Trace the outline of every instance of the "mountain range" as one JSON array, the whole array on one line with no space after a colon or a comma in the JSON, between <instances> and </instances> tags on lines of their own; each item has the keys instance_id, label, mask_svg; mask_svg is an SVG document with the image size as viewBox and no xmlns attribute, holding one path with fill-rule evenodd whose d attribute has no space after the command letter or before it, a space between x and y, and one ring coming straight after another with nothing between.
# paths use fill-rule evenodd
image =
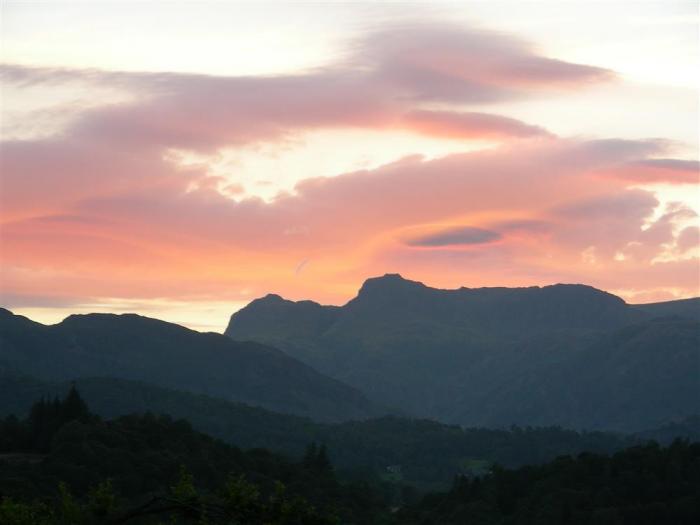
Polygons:
<instances>
[{"instance_id":1,"label":"mountain range","mask_svg":"<svg viewBox=\"0 0 700 525\"><path fill-rule=\"evenodd\" d=\"M499 426L512 424L537 425L555 424L573 428L637 431L700 412L700 298L634 306L611 294L581 284L520 288L435 289L393 274L366 280L356 297L343 306L324 306L311 301L288 301L277 295L266 295L233 314L225 333L234 340L267 343L336 379L357 388L377 404L395 407L409 414L465 425Z\"/></svg>"},{"instance_id":2,"label":"mountain range","mask_svg":"<svg viewBox=\"0 0 700 525\"><path fill-rule=\"evenodd\" d=\"M505 427L516 424L634 433L700 414L700 298L634 306L613 295L588 286L570 285L518 288L435 289L393 274L366 280L356 297L343 306L324 306L311 301L289 301L272 294L256 300L232 316L225 334L201 333L174 324L131 314L71 315L59 324L46 326L0 308L0 372L28 378L41 384L91 378L109 378L144 383L149 388L169 389L326 422L361 420L390 414L429 419L462 426ZM118 396L129 397L127 387L122 386ZM3 403L12 397L7 389L3 394Z\"/></svg>"},{"instance_id":3,"label":"mountain range","mask_svg":"<svg viewBox=\"0 0 700 525\"><path fill-rule=\"evenodd\" d=\"M59 324L46 326L0 308L0 369L22 374L44 381L62 381L83 377L104 376L148 382L157 386L173 388L263 407L280 412L312 417L323 422L366 418L383 412L355 389L317 372L312 368L278 350L262 344L250 342L236 342L220 334L196 332L178 325L131 314L118 315L106 314L72 315Z\"/></svg>"}]
</instances>

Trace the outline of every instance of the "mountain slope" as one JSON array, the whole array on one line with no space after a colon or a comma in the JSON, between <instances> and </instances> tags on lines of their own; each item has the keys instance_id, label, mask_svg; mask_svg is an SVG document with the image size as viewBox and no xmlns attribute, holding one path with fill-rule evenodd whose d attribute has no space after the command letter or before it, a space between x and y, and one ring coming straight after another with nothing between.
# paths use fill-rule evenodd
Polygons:
<instances>
[{"instance_id":1,"label":"mountain slope","mask_svg":"<svg viewBox=\"0 0 700 525\"><path fill-rule=\"evenodd\" d=\"M561 455L585 451L611 452L634 442L630 437L607 433L579 433L559 428L518 428L506 430L478 428L465 429L432 421L393 417L330 424L314 422L308 419L185 392L166 389L145 383L113 378L82 378L73 383L96 414L109 419L135 413L149 412L187 419L195 429L243 448L264 448L293 457L300 457L311 442L326 444L333 463L343 470L371 472L380 476L385 475L387 466L400 464L404 481L423 488L443 488L473 460L513 466L540 463ZM22 417L28 415L31 406L37 399L63 397L72 388L70 383L47 383L5 372L0 374L0 426L3 417L12 414ZM687 435L681 426L673 436Z\"/></svg>"},{"instance_id":2,"label":"mountain slope","mask_svg":"<svg viewBox=\"0 0 700 525\"><path fill-rule=\"evenodd\" d=\"M4 310L0 314L0 366L49 381L64 380L87 376L109 376L150 382L156 385L190 391L323 420L337 420L362 418L377 414L377 409L357 390L325 376L278 350L256 343L237 343L219 334L197 332L172 324L131 314L121 315L96 314L71 316L57 325L45 326Z\"/></svg>"},{"instance_id":3,"label":"mountain slope","mask_svg":"<svg viewBox=\"0 0 700 525\"><path fill-rule=\"evenodd\" d=\"M225 334L236 340L251 340L271 344L324 372L364 391L371 399L423 416L467 425L550 424L631 431L652 427L675 417L700 412L700 396L691 396L693 386L700 392L698 322L691 319L693 301L670 305L630 306L614 295L583 285L558 285L542 287L439 290L393 275L367 280L356 297L342 307L326 307L307 301L295 303L273 295L257 300L233 315ZM616 332L630 326L638 326L638 333L628 341ZM654 319L659 315L677 317L659 325ZM661 394L657 401L649 397L651 391ZM618 392L614 401L608 399L609 392ZM653 372L664 369L663 377Z\"/></svg>"},{"instance_id":4,"label":"mountain slope","mask_svg":"<svg viewBox=\"0 0 700 525\"><path fill-rule=\"evenodd\" d=\"M656 317L667 316L674 316L687 318L696 320L700 320L700 298L692 298L688 299L677 300L665 302L632 305L632 308Z\"/></svg>"},{"instance_id":5,"label":"mountain slope","mask_svg":"<svg viewBox=\"0 0 700 525\"><path fill-rule=\"evenodd\" d=\"M628 432L637 431L672 420L677 420L700 411L700 323L684 319L660 318L632 325L601 335L564 359L547 363L532 374L522 374L501 392L481 401L482 405L490 407L493 411L483 424L507 420L522 424L556 424L571 428L594 428Z\"/></svg>"},{"instance_id":6,"label":"mountain slope","mask_svg":"<svg viewBox=\"0 0 700 525\"><path fill-rule=\"evenodd\" d=\"M41 398L51 399L64 397L71 385L75 385L95 413L104 418L110 419L131 414L148 412L168 415L174 418L187 420L198 430L243 448L267 448L294 456L300 456L307 446L316 438L315 431L319 428L325 428L326 423L317 423L305 417L273 412L262 408L179 390L168 389L144 382L108 377L86 377L67 382L44 382L31 377L0 371L0 419L12 414L21 417L28 415L31 405Z\"/></svg>"}]
</instances>

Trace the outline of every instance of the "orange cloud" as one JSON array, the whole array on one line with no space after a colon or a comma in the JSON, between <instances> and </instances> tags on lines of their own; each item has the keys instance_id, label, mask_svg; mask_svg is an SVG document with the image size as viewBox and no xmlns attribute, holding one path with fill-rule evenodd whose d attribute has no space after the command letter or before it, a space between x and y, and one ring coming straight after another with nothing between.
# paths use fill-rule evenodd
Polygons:
<instances>
[{"instance_id":1,"label":"orange cloud","mask_svg":"<svg viewBox=\"0 0 700 525\"><path fill-rule=\"evenodd\" d=\"M46 289L72 297L78 294L90 297L240 298L239 289L248 288L251 294L273 291L334 301L367 275L393 269L433 282L436 275L471 284L501 284L567 280L609 284L606 271L635 268L649 267L651 259L669 242L689 243L676 238L667 213L644 232L640 229L658 202L647 192L627 189L621 181L593 176L596 171L626 159L659 152L656 143L614 141L610 143L552 140L541 143L504 147L499 150L455 155L430 161L412 157L374 170L300 182L295 195L282 196L269 204L252 198L235 202L206 186L189 191L190 181L173 167L171 184L144 188L140 182L133 190L83 199L66 205L63 212L3 224L3 290L18 296ZM402 247L394 242L396 231L443 223L470 225L466 228L434 232ZM687 273L658 272L659 282L645 277L645 287L672 286L691 292L698 281ZM475 243L474 232L491 231L499 243ZM451 248L471 242L469 253ZM428 255L415 244L436 247ZM626 261L615 261L617 252L628 253ZM677 210L668 212L675 217L685 212ZM629 277L620 280L630 289ZM591 258L581 256L587 249ZM303 262L304 272L296 271Z\"/></svg>"},{"instance_id":2,"label":"orange cloud","mask_svg":"<svg viewBox=\"0 0 700 525\"><path fill-rule=\"evenodd\" d=\"M472 139L501 139L513 137L551 137L552 135L542 128L526 124L518 120L497 115L472 112L461 112L416 110L408 113L403 117L402 121L408 128L423 134L438 137Z\"/></svg>"},{"instance_id":3,"label":"orange cloud","mask_svg":"<svg viewBox=\"0 0 700 525\"><path fill-rule=\"evenodd\" d=\"M1 287L7 306L29 302L57 304L90 297L236 301L270 292L334 302L347 298L366 276L395 270L436 285L518 285L573 281L637 292L671 288L686 296L697 293L698 280L688 256L698 232L682 222L690 218L687 210L670 209L651 222L658 201L647 191L628 188L633 182L677 178L690 182L688 163L654 159L667 152L665 142L656 140L586 140L557 138L542 128L499 115L463 110L462 104L497 102L611 79L610 71L541 57L521 42L499 34L440 26L413 26L370 36L342 63L303 75L257 78L221 78L198 75L52 70L5 66L8 79L17 83L82 81L115 82L139 95L133 102L84 110L59 137L1 143ZM299 130L332 128L409 129L429 136L498 141L493 150L452 154L432 161L414 155L374 169L301 180L292 192L268 202L241 195L241 187L210 175L205 164L182 167L168 160L171 148L205 152L252 142L282 140ZM441 103L441 110L425 109L428 103ZM669 252L677 259L656 260Z\"/></svg>"}]
</instances>

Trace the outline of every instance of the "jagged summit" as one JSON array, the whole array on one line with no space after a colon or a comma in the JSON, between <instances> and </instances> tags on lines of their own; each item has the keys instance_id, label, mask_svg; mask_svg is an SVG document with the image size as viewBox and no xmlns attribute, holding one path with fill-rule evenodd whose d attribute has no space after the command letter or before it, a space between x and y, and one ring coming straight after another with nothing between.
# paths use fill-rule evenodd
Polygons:
<instances>
[{"instance_id":1,"label":"jagged summit","mask_svg":"<svg viewBox=\"0 0 700 525\"><path fill-rule=\"evenodd\" d=\"M547 294L563 294L596 296L609 298L619 302L624 302L621 298L592 286L578 283L558 283L542 286L512 287L499 286L493 287L473 287L463 286L456 288L440 288L429 286L420 281L408 279L397 273L387 273L382 276L367 278L358 292L358 296L368 293L383 292L389 292L397 290L431 290L445 292L462 292L466 291L475 292L501 291L506 292L521 292L525 291L540 292Z\"/></svg>"},{"instance_id":2,"label":"jagged summit","mask_svg":"<svg viewBox=\"0 0 700 525\"><path fill-rule=\"evenodd\" d=\"M562 325L569 328L600 329L624 324L638 313L627 309L624 300L612 294L587 285L561 283L544 286L516 287L490 287L442 289L428 286L421 282L408 279L397 273L389 273L366 279L355 297L342 306L324 306L309 300L295 301L287 300L276 294L269 294L253 301L247 306L233 315L225 333L238 337L259 336L257 330L250 330L255 326L268 332L267 341L276 342L276 333L286 333L291 325L295 326L294 331L325 330L351 312L353 320L357 315L368 315L377 321L383 319L392 323L398 320L404 322L415 316L421 319L429 318L441 323L469 325L472 330L482 331L496 328L518 335Z\"/></svg>"},{"instance_id":3,"label":"jagged summit","mask_svg":"<svg viewBox=\"0 0 700 525\"><path fill-rule=\"evenodd\" d=\"M357 295L346 306L373 306L378 308L419 309L436 307L443 312L445 308L457 308L460 304L466 307L509 310L512 315L529 316L532 310L540 310L554 316L565 315L587 315L613 310L618 310L626 304L622 299L612 294L587 285L561 283L544 286L516 287L482 287L474 288L464 287L448 289L430 287L421 282L407 279L396 273L366 279ZM463 313L481 318L485 312L468 309ZM519 313L513 310L524 309Z\"/></svg>"},{"instance_id":4,"label":"jagged summit","mask_svg":"<svg viewBox=\"0 0 700 525\"><path fill-rule=\"evenodd\" d=\"M406 279L397 273L388 273L382 276L370 278L366 279L362 285L358 293L358 297L377 294L382 294L400 291L411 291L429 288L423 283Z\"/></svg>"},{"instance_id":5,"label":"jagged summit","mask_svg":"<svg viewBox=\"0 0 700 525\"><path fill-rule=\"evenodd\" d=\"M314 309L321 308L336 308L332 306L323 306L315 301L307 300L302 300L296 301L285 298L277 294L270 293L262 297L255 299L245 307L248 309L252 309L258 312L271 310L308 308Z\"/></svg>"},{"instance_id":6,"label":"jagged summit","mask_svg":"<svg viewBox=\"0 0 700 525\"><path fill-rule=\"evenodd\" d=\"M257 299L257 301L276 302L281 302L288 301L279 295L274 293L269 293L264 296L264 297Z\"/></svg>"},{"instance_id":7,"label":"jagged summit","mask_svg":"<svg viewBox=\"0 0 700 525\"><path fill-rule=\"evenodd\" d=\"M637 427L663 418L665 409L649 410L648 393L670 383L662 377L672 377L675 390L666 389L664 403L681 414L691 413L695 406L685 393L696 380L688 372L689 363L697 362L697 328L693 323L694 301L644 306L629 305L617 296L584 284L555 284L546 286L439 289L393 273L367 279L355 297L341 307L309 306L302 302L266 301L267 309L254 303L234 314L225 333L234 339L266 342L327 374L369 393L375 401L423 416L437 417L462 424L504 424L535 419L542 423L556 422L587 427ZM676 315L675 319L655 323L654 317ZM619 398L612 404L609 392L618 392ZM593 400L578 406L576 399ZM570 391L582 392L572 398Z\"/></svg>"}]
</instances>

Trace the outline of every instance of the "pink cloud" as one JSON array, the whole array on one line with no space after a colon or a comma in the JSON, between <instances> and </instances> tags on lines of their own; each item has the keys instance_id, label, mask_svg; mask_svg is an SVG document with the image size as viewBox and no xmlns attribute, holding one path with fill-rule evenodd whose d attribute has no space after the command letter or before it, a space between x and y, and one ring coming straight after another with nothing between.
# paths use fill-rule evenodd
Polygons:
<instances>
[{"instance_id":1,"label":"pink cloud","mask_svg":"<svg viewBox=\"0 0 700 525\"><path fill-rule=\"evenodd\" d=\"M686 226L679 234L676 241L676 246L681 253L685 253L700 246L700 227L696 226Z\"/></svg>"},{"instance_id":2,"label":"pink cloud","mask_svg":"<svg viewBox=\"0 0 700 525\"><path fill-rule=\"evenodd\" d=\"M671 159L665 158L663 159L647 159L612 167L605 175L620 178L625 180L643 183L696 184L700 182L700 163L696 160L691 160Z\"/></svg>"},{"instance_id":3,"label":"pink cloud","mask_svg":"<svg viewBox=\"0 0 700 525\"><path fill-rule=\"evenodd\" d=\"M443 108L449 104L497 102L611 79L610 71L544 58L520 41L496 33L423 25L370 35L340 64L296 76L225 78L196 75L53 70L7 66L3 69L15 83L112 82L140 96L133 102L85 110L62 135L41 140L4 142L0 147L3 268L0 282L4 292L27 296L43 289L64 297L237 297L241 287L334 301L351 293L365 276L395 269L435 284L546 284L556 281L581 281L605 287L675 287L689 292L698 282L685 261L651 265L651 260L669 242L688 251L697 231L676 232L675 224L686 211L668 210L645 231L640 229L658 203L651 193L627 188L634 181L688 176L688 164L653 158L666 153L666 143L658 140L583 140L558 138L539 127L499 115ZM494 150L454 154L430 161L415 155L374 169L300 181L293 192L268 202L241 196L242 186L209 175L203 166L180 168L164 158L171 147L204 152L253 142L282 140L301 130L351 127L378 130L405 129L436 137L495 140L502 144ZM425 109L424 102L440 102L442 110ZM405 237L406 231L428 233Z\"/></svg>"},{"instance_id":4,"label":"pink cloud","mask_svg":"<svg viewBox=\"0 0 700 525\"><path fill-rule=\"evenodd\" d=\"M533 90L579 87L585 84L610 80L614 75L610 70L551 59L537 54L529 44L511 36L496 32L466 28L448 24L437 25L425 23L407 25L371 35L358 46L360 50L354 61L362 65L367 57L372 57L372 63L376 64L375 75L382 81L404 91L406 96L421 100L463 102L491 102L520 96Z\"/></svg>"},{"instance_id":5,"label":"pink cloud","mask_svg":"<svg viewBox=\"0 0 700 525\"><path fill-rule=\"evenodd\" d=\"M414 112L420 100L478 103L531 96L545 89L610 80L611 72L599 68L569 63L540 56L527 44L506 35L441 24L421 24L396 27L367 35L353 47L347 60L305 74L261 77L218 77L190 74L105 72L5 65L0 68L6 81L22 85L74 82L105 84L132 91L138 96L137 101L87 110L68 133L79 140L114 142L139 148L146 146L209 150L224 146L267 140L276 140L301 129L325 127L387 127L405 118L423 134L434 130L438 136L445 136L446 129L477 139L481 129L487 138L543 134L543 130L507 118L476 113Z\"/></svg>"},{"instance_id":6,"label":"pink cloud","mask_svg":"<svg viewBox=\"0 0 700 525\"><path fill-rule=\"evenodd\" d=\"M186 176L167 164L161 169L174 171L171 184L146 186L80 199L65 207L64 213L6 223L3 228L4 253L12 266L33 269L35 286L47 285L40 276L61 271L62 279L51 279L51 288L75 295L77 289L91 296L141 293L173 297L209 294L221 298L234 286L269 286L283 293L300 294L297 268L301 259L313 262L302 275L323 275L338 280L349 264L353 269L342 281L354 285L366 275L386 270L384 253L400 253L401 266L431 282L437 274L497 284L498 269L537 280L546 276L553 280L602 281L600 269L581 264L581 252L593 245L604 268L614 264L612 256L631 242L646 244L645 263L670 238L663 221L649 231L662 232L656 237L640 234L641 225L657 202L648 192L626 189L621 180L594 177L595 171L643 154L655 155L661 146L654 142L584 142L559 139L504 147L498 150L454 155L429 161L414 156L370 171L361 171L324 179L309 179L298 184L296 194L283 196L270 203L248 198L235 203L205 184L189 191L193 175ZM438 223L469 224L471 230L433 232L450 237L446 243L424 238L419 243L441 248L431 258L420 254L419 246L396 247L396 232ZM476 244L469 234L475 231L493 231L502 241ZM5 273L3 287L14 293L26 288L26 281ZM458 255L449 247L471 242L470 255ZM659 274L659 285L678 281L668 272ZM454 265L454 273L443 272L441 259ZM557 266L548 261L545 253L556 253ZM324 284L326 300L335 297ZM305 292L319 299L319 289ZM111 279L100 283L99 276L107 274ZM637 255L627 264L641 264Z\"/></svg>"},{"instance_id":7,"label":"pink cloud","mask_svg":"<svg viewBox=\"0 0 700 525\"><path fill-rule=\"evenodd\" d=\"M409 129L431 136L451 138L480 139L499 139L513 137L551 137L550 133L540 127L526 124L518 120L502 116L482 113L470 112L438 111L415 110L406 114L402 120Z\"/></svg>"},{"instance_id":8,"label":"pink cloud","mask_svg":"<svg viewBox=\"0 0 700 525\"><path fill-rule=\"evenodd\" d=\"M34 141L7 141L0 143L0 164L3 174L0 184L0 203L3 209L2 216L4 221L16 216L25 216L55 210L62 210L67 204L98 195L112 195L141 188L168 185L181 185L189 177L185 171L175 171L163 162L160 152L145 147L127 148L120 144L99 143L67 137Z\"/></svg>"}]
</instances>

